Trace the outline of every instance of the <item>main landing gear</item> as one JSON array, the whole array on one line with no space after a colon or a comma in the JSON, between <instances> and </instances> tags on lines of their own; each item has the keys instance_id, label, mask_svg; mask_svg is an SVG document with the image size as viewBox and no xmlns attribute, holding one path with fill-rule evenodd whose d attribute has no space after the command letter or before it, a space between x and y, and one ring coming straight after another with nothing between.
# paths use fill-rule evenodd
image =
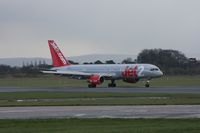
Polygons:
<instances>
[{"instance_id":1,"label":"main landing gear","mask_svg":"<svg viewBox=\"0 0 200 133\"><path fill-rule=\"evenodd\" d=\"M149 80L147 80L145 86L145 87L149 88L150 86Z\"/></svg>"},{"instance_id":2,"label":"main landing gear","mask_svg":"<svg viewBox=\"0 0 200 133\"><path fill-rule=\"evenodd\" d=\"M116 85L115 80L111 80L111 83L108 84L108 87L116 87Z\"/></svg>"}]
</instances>

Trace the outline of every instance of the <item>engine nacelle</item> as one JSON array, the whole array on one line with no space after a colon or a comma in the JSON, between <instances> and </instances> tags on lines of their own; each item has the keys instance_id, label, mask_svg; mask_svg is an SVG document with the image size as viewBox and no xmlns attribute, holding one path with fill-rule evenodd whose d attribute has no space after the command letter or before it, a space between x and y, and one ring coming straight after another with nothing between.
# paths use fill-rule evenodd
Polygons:
<instances>
[{"instance_id":1,"label":"engine nacelle","mask_svg":"<svg viewBox=\"0 0 200 133\"><path fill-rule=\"evenodd\" d=\"M139 78L124 78L123 81L129 83L137 83L139 80Z\"/></svg>"},{"instance_id":2,"label":"engine nacelle","mask_svg":"<svg viewBox=\"0 0 200 133\"><path fill-rule=\"evenodd\" d=\"M95 85L99 84L102 84L104 81L104 77L102 77L99 75L92 75L88 80L88 82L92 84L97 84Z\"/></svg>"}]
</instances>

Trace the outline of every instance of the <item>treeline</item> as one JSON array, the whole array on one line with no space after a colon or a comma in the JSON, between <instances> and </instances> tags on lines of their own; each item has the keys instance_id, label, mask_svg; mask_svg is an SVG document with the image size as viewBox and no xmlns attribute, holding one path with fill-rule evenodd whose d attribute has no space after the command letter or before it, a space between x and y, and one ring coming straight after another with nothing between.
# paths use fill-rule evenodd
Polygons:
<instances>
[{"instance_id":1,"label":"treeline","mask_svg":"<svg viewBox=\"0 0 200 133\"><path fill-rule=\"evenodd\" d=\"M125 59L120 63L117 63L112 60L108 60L104 62L103 62L99 60L98 60L94 62L86 62L82 63L85 65L90 64L134 64L137 62L132 60L134 59L130 58L127 58ZM76 64L74 65L78 64L79 64L79 63L71 61L68 61L72 64Z\"/></svg>"},{"instance_id":2,"label":"treeline","mask_svg":"<svg viewBox=\"0 0 200 133\"><path fill-rule=\"evenodd\" d=\"M195 58L187 58L182 52L175 50L171 50L153 49L145 49L138 55L137 60L138 63L150 63L159 66L164 73L168 75L199 75L200 73L200 61Z\"/></svg>"},{"instance_id":3,"label":"treeline","mask_svg":"<svg viewBox=\"0 0 200 133\"><path fill-rule=\"evenodd\" d=\"M153 64L159 66L164 73L164 74L169 75L200 75L200 61L195 59L196 58L188 58L181 52L176 50L172 50L152 49L145 49L139 53L136 60L134 60L130 58L125 59L119 64L125 64L144 63L148 63ZM0 77L3 77L9 75L16 77L29 77L38 76L42 75L41 70L46 70L54 66L50 65L49 65L44 62L46 61L42 61L36 62L36 60L33 64L33 62L29 63L23 63L23 67L13 67L6 65L0 65ZM94 62L85 62L82 64L115 64L117 63L112 60L108 60L104 62L98 60ZM70 60L69 62L72 64L76 65L80 63L78 63Z\"/></svg>"},{"instance_id":4,"label":"treeline","mask_svg":"<svg viewBox=\"0 0 200 133\"><path fill-rule=\"evenodd\" d=\"M23 67L12 67L8 65L0 65L0 77L10 76L15 77L36 77L40 75L41 74L41 70L45 70L50 68L52 67L51 65L43 64L27 64L25 65L21 66Z\"/></svg>"}]
</instances>

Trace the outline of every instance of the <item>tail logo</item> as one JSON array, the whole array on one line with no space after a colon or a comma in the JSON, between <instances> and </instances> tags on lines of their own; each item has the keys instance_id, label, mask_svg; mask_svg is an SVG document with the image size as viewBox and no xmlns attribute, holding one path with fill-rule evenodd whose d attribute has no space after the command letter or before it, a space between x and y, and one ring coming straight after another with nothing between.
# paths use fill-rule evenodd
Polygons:
<instances>
[{"instance_id":1,"label":"tail logo","mask_svg":"<svg viewBox=\"0 0 200 133\"><path fill-rule=\"evenodd\" d=\"M52 45L53 49L55 50L58 55L58 56L65 66L66 64L67 66L67 63L65 59L57 45L56 46L55 41Z\"/></svg>"},{"instance_id":2,"label":"tail logo","mask_svg":"<svg viewBox=\"0 0 200 133\"><path fill-rule=\"evenodd\" d=\"M53 65L54 67L58 67L70 65L70 63L66 59L55 42L53 41L55 40L50 40L48 41L50 49L50 50L52 57Z\"/></svg>"}]
</instances>

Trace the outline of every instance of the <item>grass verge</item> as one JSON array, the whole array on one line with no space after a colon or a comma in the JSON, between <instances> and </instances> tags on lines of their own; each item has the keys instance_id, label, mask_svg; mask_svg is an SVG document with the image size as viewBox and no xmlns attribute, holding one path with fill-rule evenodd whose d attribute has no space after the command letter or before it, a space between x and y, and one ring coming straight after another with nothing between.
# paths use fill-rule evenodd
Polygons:
<instances>
[{"instance_id":1,"label":"grass verge","mask_svg":"<svg viewBox=\"0 0 200 133\"><path fill-rule=\"evenodd\" d=\"M175 94L169 93L171 94L161 93L104 93L100 92L96 93L97 92L6 92L4 93L0 93L0 106L54 106L85 106L100 105L98 106L105 105L199 105L200 103L200 94L192 94L188 93L180 94L175 93Z\"/></svg>"},{"instance_id":2,"label":"grass verge","mask_svg":"<svg viewBox=\"0 0 200 133\"><path fill-rule=\"evenodd\" d=\"M5 133L199 133L200 131L200 119L45 119L43 120L0 120L0 132Z\"/></svg>"}]
</instances>

